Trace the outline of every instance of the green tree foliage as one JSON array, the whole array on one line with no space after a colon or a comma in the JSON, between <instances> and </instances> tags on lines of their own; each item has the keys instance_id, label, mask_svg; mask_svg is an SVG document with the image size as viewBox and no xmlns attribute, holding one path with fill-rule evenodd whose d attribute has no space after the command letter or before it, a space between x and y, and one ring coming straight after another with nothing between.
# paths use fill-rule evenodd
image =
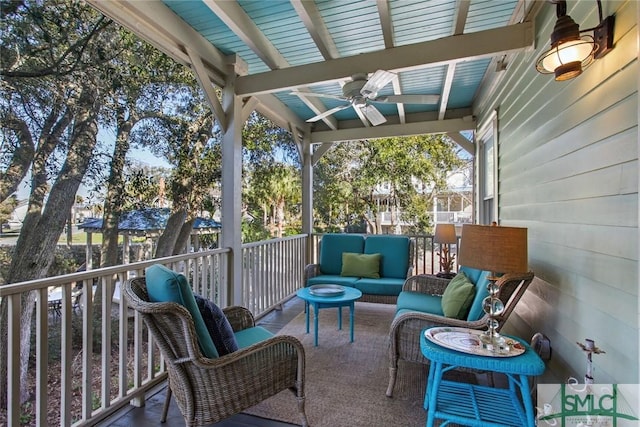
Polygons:
<instances>
[{"instance_id":1,"label":"green tree foliage","mask_svg":"<svg viewBox=\"0 0 640 427\"><path fill-rule=\"evenodd\" d=\"M166 182L171 173L171 170L163 167L157 167L151 166L138 162L132 162L124 169L124 193L122 201L122 212L136 210L154 206L162 207L167 206L169 201L166 190Z\"/></svg>"},{"instance_id":2,"label":"green tree foliage","mask_svg":"<svg viewBox=\"0 0 640 427\"><path fill-rule=\"evenodd\" d=\"M299 169L293 166L282 163L270 164L257 165L249 175L245 192L246 203L250 216L256 219L261 218L263 228L268 231L271 237L283 237L285 230L291 230L291 224L300 218L295 216L297 211L291 208L301 202L301 186ZM299 232L299 225L295 232Z\"/></svg>"},{"instance_id":3,"label":"green tree foliage","mask_svg":"<svg viewBox=\"0 0 640 427\"><path fill-rule=\"evenodd\" d=\"M105 110L106 124L115 130L115 140L107 184L107 192L104 209L103 251L102 266L117 264L118 234L117 224L125 206L124 199L126 156L132 144L136 146L156 146L159 142L154 136L161 132L170 136L179 133L171 131L176 127L180 127L182 122L202 114L202 107L191 108L194 103L202 104L202 99L194 89L196 84L189 70L166 56L153 47L124 30L120 29L123 51L113 63L112 89L109 93L107 106ZM177 144L168 144L169 150ZM173 230L165 230L169 236ZM145 130L136 132L139 127Z\"/></svg>"},{"instance_id":4,"label":"green tree foliage","mask_svg":"<svg viewBox=\"0 0 640 427\"><path fill-rule=\"evenodd\" d=\"M175 152L175 166L172 172L170 192L173 206L173 214L158 244L156 256L176 254L184 251L198 213L211 204L211 200L214 195L215 184L221 181L221 149L218 135L214 126L214 118L210 111L203 110L203 114L190 122L183 122L178 128L174 128L173 139L177 145ZM169 228L173 219L176 223L175 228Z\"/></svg>"},{"instance_id":5,"label":"green tree foliage","mask_svg":"<svg viewBox=\"0 0 640 427\"><path fill-rule=\"evenodd\" d=\"M314 172L314 182L315 222L324 230L341 230L350 225L364 223L369 233L381 233L380 212L390 213L392 223L399 227L402 221L412 224L410 232L424 232L429 229L431 222L429 213L432 209L433 196L447 187L447 175L464 164L457 154L455 143L442 135L422 135L404 138L389 138L364 141L357 141L335 145L323 156Z\"/></svg>"},{"instance_id":6,"label":"green tree foliage","mask_svg":"<svg viewBox=\"0 0 640 427\"><path fill-rule=\"evenodd\" d=\"M251 242L273 237L299 233L301 229L299 206L301 198L301 165L297 150L291 134L273 123L257 112L253 112L243 127L243 174L244 178L243 191L243 204L247 214L243 219L242 229L244 242Z\"/></svg>"},{"instance_id":7,"label":"green tree foliage","mask_svg":"<svg viewBox=\"0 0 640 427\"><path fill-rule=\"evenodd\" d=\"M2 121L2 151L5 155L0 160L0 167L8 172L0 175L0 198L4 199L14 192L18 184L30 171L30 191L27 212L6 279L9 284L46 276L54 257L54 250L72 206L80 183L92 164L92 155L96 149L99 120L104 100L102 96L109 88L110 67L106 64L118 53L118 37L111 22L81 2L45 2L2 3L2 36L0 43L0 117ZM30 325L35 294L29 293L22 299L21 334L21 378L25 379L29 352ZM0 405L6 401L6 351L0 350ZM6 342L6 298L0 308L0 342ZM22 402L29 396L24 388L20 397Z\"/></svg>"},{"instance_id":8,"label":"green tree foliage","mask_svg":"<svg viewBox=\"0 0 640 427\"><path fill-rule=\"evenodd\" d=\"M289 132L279 127L256 111L253 111L250 115L243 128L243 154L246 165L262 165L268 163L280 162L290 164L298 168L301 164L293 138Z\"/></svg>"}]
</instances>

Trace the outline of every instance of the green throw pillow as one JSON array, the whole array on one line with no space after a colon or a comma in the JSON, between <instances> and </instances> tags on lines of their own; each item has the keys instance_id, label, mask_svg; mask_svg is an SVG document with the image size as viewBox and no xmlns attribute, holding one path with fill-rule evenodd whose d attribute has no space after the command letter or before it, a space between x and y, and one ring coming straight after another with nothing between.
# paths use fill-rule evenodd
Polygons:
<instances>
[{"instance_id":1,"label":"green throw pillow","mask_svg":"<svg viewBox=\"0 0 640 427\"><path fill-rule=\"evenodd\" d=\"M466 319L467 313L472 303L475 296L475 285L469 281L466 275L462 272L459 272L448 284L442 296L441 304L443 312L447 318Z\"/></svg>"},{"instance_id":2,"label":"green throw pillow","mask_svg":"<svg viewBox=\"0 0 640 427\"><path fill-rule=\"evenodd\" d=\"M341 276L375 278L380 278L380 273L379 275L381 255L379 253L375 254L359 254L346 252L342 254L342 265Z\"/></svg>"}]
</instances>

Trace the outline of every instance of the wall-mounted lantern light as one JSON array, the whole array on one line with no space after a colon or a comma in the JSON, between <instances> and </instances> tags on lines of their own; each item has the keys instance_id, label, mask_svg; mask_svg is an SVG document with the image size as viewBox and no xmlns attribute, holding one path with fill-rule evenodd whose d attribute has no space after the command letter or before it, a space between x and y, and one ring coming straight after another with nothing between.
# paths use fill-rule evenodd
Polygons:
<instances>
[{"instance_id":1,"label":"wall-mounted lantern light","mask_svg":"<svg viewBox=\"0 0 640 427\"><path fill-rule=\"evenodd\" d=\"M544 74L554 74L557 82L571 79L581 74L584 68L590 65L593 61L606 55L613 47L613 36L614 16L609 16L603 20L601 0L597 0L598 9L600 22L598 26L581 31L578 24L566 13L566 0L548 0L557 6L557 19L551 37L551 48L542 54L535 63L537 71ZM593 35L581 35L581 33L593 32Z\"/></svg>"}]
</instances>

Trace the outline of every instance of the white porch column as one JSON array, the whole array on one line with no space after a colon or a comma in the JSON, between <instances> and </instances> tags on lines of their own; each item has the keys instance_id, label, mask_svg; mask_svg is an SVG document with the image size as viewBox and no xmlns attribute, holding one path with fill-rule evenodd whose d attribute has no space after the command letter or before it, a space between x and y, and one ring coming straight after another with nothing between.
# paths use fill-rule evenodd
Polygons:
<instances>
[{"instance_id":1,"label":"white porch column","mask_svg":"<svg viewBox=\"0 0 640 427\"><path fill-rule=\"evenodd\" d=\"M221 188L222 204L221 220L222 224L221 238L221 247L227 247L231 249L231 253L228 272L230 285L227 296L221 294L221 301L236 305L242 305L242 293L241 208L242 170L242 102L235 94L235 86L236 74L234 64L230 64L226 83L222 91L222 103L227 125L222 137L222 184Z\"/></svg>"},{"instance_id":2,"label":"white porch column","mask_svg":"<svg viewBox=\"0 0 640 427\"><path fill-rule=\"evenodd\" d=\"M302 233L310 235L313 231L313 180L312 145L309 138L305 135L304 139L302 142L302 220Z\"/></svg>"}]
</instances>

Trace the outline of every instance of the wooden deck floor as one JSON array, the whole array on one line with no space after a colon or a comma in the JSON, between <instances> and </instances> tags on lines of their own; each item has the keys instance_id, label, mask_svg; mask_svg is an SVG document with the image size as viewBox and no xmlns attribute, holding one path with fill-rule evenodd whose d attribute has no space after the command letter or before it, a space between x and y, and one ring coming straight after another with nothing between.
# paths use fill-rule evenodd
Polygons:
<instances>
[{"instance_id":1,"label":"wooden deck floor","mask_svg":"<svg viewBox=\"0 0 640 427\"><path fill-rule=\"evenodd\" d=\"M169 411L166 424L160 424L160 419L165 397L166 386L163 386L147 399L144 407L140 408L128 407L104 422L99 426L132 427L144 427L164 425L168 427L181 426L185 425L181 414L173 398ZM285 303L282 310L274 311L258 321L259 325L275 333L279 330L304 309L304 304L299 298L294 298ZM289 427L293 425L243 414L239 414L218 423L211 424L212 427Z\"/></svg>"}]
</instances>

